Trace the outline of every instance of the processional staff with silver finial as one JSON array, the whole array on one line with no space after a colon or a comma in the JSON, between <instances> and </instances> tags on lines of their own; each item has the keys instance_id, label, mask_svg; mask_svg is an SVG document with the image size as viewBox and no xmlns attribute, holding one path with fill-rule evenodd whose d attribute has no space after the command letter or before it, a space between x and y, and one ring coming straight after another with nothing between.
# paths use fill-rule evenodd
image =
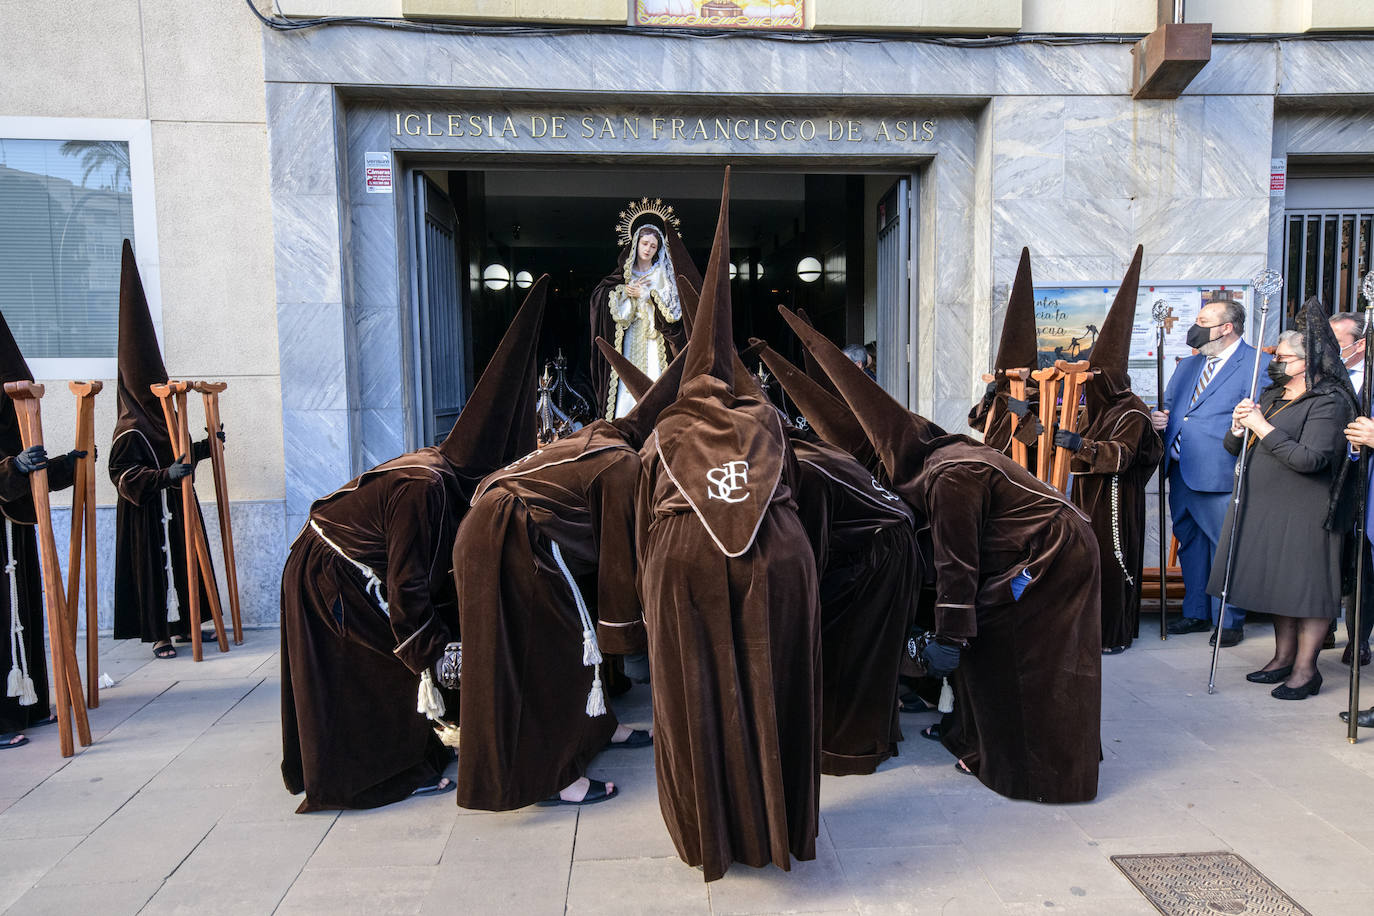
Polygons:
<instances>
[{"instance_id":1,"label":"processional staff with silver finial","mask_svg":"<svg viewBox=\"0 0 1374 916\"><path fill-rule=\"evenodd\" d=\"M1358 727L1362 620L1369 533L1367 519L1368 510L1370 449L1361 445L1359 453L1356 513L1356 576L1351 617L1351 663L1349 680L1348 725L1348 743L1356 743ZM1362 417L1369 417L1374 406L1372 387L1374 380L1374 284L1374 269L1364 276L1361 286L1366 305L1364 317L1364 367L1360 397L1360 412Z\"/></svg>"},{"instance_id":2,"label":"processional staff with silver finial","mask_svg":"<svg viewBox=\"0 0 1374 916\"><path fill-rule=\"evenodd\" d=\"M1243 438L1231 494L1231 522L1228 540L1220 610L1214 631L1211 663L1208 684L1208 694L1216 693L1215 679L1222 639L1221 634L1229 604L1229 592L1232 578L1240 513L1240 500L1247 468L1247 456L1251 436L1247 434ZM1255 354L1249 390L1249 399L1253 402L1256 398L1259 372L1268 314L1270 298L1282 288L1282 276L1271 268L1266 268L1253 279L1252 287L1261 298L1259 331L1256 340Z\"/></svg>"},{"instance_id":3,"label":"processional staff with silver finial","mask_svg":"<svg viewBox=\"0 0 1374 916\"><path fill-rule=\"evenodd\" d=\"M1167 510L1165 469L1168 456L1167 447L1159 465L1158 502L1159 528L1159 570L1160 640L1167 640L1166 618L1167 614ZM1157 411L1164 411L1164 343L1166 334L1177 320L1172 314L1172 310L1164 299L1158 299L1153 303L1151 311L1152 320L1156 328L1156 355Z\"/></svg>"}]
</instances>

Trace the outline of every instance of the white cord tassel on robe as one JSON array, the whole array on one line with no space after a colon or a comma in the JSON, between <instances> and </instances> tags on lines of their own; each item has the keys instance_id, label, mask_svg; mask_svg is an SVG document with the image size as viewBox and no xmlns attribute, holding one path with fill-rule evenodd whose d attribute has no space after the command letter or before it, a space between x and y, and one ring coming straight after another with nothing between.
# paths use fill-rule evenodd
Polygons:
<instances>
[{"instance_id":1,"label":"white cord tassel on robe","mask_svg":"<svg viewBox=\"0 0 1374 916\"><path fill-rule=\"evenodd\" d=\"M162 514L163 544L162 549L165 561L167 620L173 622L180 620L179 603L175 585L174 572L170 543L169 523L172 519L167 496L167 490L160 490Z\"/></svg>"},{"instance_id":2,"label":"white cord tassel on robe","mask_svg":"<svg viewBox=\"0 0 1374 916\"><path fill-rule=\"evenodd\" d=\"M558 567L571 591L578 611L582 628L583 646L583 666L593 667L593 682L587 698L586 713L587 717L597 717L607 713L600 669L603 660L596 638L594 626L586 605L573 577L565 563L559 546L556 541L550 540L552 554Z\"/></svg>"},{"instance_id":3,"label":"white cord tassel on robe","mask_svg":"<svg viewBox=\"0 0 1374 916\"><path fill-rule=\"evenodd\" d=\"M6 547L6 571L9 586L12 654L12 666L7 679L7 697L18 697L20 706L31 706L37 703L35 688L29 672L26 650L23 635L24 628L20 619L18 605L17 562L14 556L14 531L12 522L7 518L5 523Z\"/></svg>"},{"instance_id":4,"label":"white cord tassel on robe","mask_svg":"<svg viewBox=\"0 0 1374 916\"><path fill-rule=\"evenodd\" d=\"M423 714L431 720L437 721L441 719L447 710L442 696L437 686L434 682L431 671L427 669L421 673L417 699L417 712Z\"/></svg>"},{"instance_id":5,"label":"white cord tassel on robe","mask_svg":"<svg viewBox=\"0 0 1374 916\"><path fill-rule=\"evenodd\" d=\"M947 678L943 678L941 690L937 706L937 710L943 714L947 714L953 711L954 707L954 695L950 684Z\"/></svg>"}]
</instances>

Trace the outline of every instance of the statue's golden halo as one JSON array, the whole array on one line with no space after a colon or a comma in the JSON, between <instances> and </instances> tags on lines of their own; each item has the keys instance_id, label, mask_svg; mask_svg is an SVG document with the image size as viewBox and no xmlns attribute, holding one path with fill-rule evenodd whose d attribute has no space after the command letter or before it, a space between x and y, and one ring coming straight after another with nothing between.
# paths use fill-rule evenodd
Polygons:
<instances>
[{"instance_id":1,"label":"statue's golden halo","mask_svg":"<svg viewBox=\"0 0 1374 916\"><path fill-rule=\"evenodd\" d=\"M672 228L675 232L680 226L680 221L671 205L665 203L659 198L651 199L643 197L637 201L631 201L629 205L619 213L615 230L622 245L630 245L633 240L633 235L643 221L647 218L655 222L662 228Z\"/></svg>"}]
</instances>

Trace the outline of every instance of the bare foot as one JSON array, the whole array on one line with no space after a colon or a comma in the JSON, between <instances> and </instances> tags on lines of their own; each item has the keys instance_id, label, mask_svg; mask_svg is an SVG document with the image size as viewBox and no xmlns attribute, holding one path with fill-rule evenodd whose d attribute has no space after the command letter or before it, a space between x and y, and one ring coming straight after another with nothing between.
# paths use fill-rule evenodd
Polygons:
<instances>
[{"instance_id":1,"label":"bare foot","mask_svg":"<svg viewBox=\"0 0 1374 916\"><path fill-rule=\"evenodd\" d=\"M586 796L590 788L590 780L586 777L581 777L567 787L560 791L559 795L562 800L575 803L581 802ZM613 782L606 781L607 793L613 792L615 787Z\"/></svg>"}]
</instances>

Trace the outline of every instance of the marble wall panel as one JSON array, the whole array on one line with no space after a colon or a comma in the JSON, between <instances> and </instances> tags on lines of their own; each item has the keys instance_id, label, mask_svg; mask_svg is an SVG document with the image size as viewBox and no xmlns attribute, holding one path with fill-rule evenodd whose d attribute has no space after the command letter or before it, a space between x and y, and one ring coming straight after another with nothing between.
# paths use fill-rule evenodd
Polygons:
<instances>
[{"instance_id":1,"label":"marble wall panel","mask_svg":"<svg viewBox=\"0 0 1374 916\"><path fill-rule=\"evenodd\" d=\"M359 27L332 27L286 32L263 30L265 79L270 82L358 85L441 86L451 85L455 59L480 60L479 49L472 47L468 38Z\"/></svg>"},{"instance_id":2,"label":"marble wall panel","mask_svg":"<svg viewBox=\"0 0 1374 916\"><path fill-rule=\"evenodd\" d=\"M1272 99L1265 96L1211 96L1206 98L1202 122L1204 127L1202 164L1201 197L1235 198L1244 197L1268 198L1271 153L1271 132L1274 116ZM1221 125L1220 129L1205 129L1211 125Z\"/></svg>"},{"instance_id":3,"label":"marble wall panel","mask_svg":"<svg viewBox=\"0 0 1374 916\"><path fill-rule=\"evenodd\" d=\"M1366 39L1284 42L1278 45L1279 58L1277 96L1329 96L1343 94L1368 98L1371 94L1370 74L1374 72L1374 43Z\"/></svg>"},{"instance_id":4,"label":"marble wall panel","mask_svg":"<svg viewBox=\"0 0 1374 916\"><path fill-rule=\"evenodd\" d=\"M833 46L841 52L840 65L842 70L840 90L847 94L976 97L992 95L995 79L995 65L993 57L973 49L953 48L929 44L884 42Z\"/></svg>"},{"instance_id":5,"label":"marble wall panel","mask_svg":"<svg viewBox=\"0 0 1374 916\"><path fill-rule=\"evenodd\" d=\"M340 304L336 302L322 303L280 302L279 307L279 345L281 356L282 401L284 408L290 410L344 409L349 405L349 390L343 362L335 357L344 351L345 327Z\"/></svg>"},{"instance_id":6,"label":"marble wall panel","mask_svg":"<svg viewBox=\"0 0 1374 916\"><path fill-rule=\"evenodd\" d=\"M1064 95L1074 94L1115 96L1129 91L1132 59L1129 45L1070 45L1019 44L998 48L996 56L996 75L995 92L999 95Z\"/></svg>"},{"instance_id":7,"label":"marble wall panel","mask_svg":"<svg viewBox=\"0 0 1374 916\"><path fill-rule=\"evenodd\" d=\"M1016 97L1002 96L994 99L989 106L993 114L992 132L993 158L992 192L995 198L1059 197L1063 195L1065 174L1065 117L1066 101L1064 97Z\"/></svg>"},{"instance_id":8,"label":"marble wall panel","mask_svg":"<svg viewBox=\"0 0 1374 916\"><path fill-rule=\"evenodd\" d=\"M365 408L361 410L362 466L370 468L407 452L405 420L402 409L397 407L389 409L377 409Z\"/></svg>"},{"instance_id":9,"label":"marble wall panel","mask_svg":"<svg viewBox=\"0 0 1374 916\"><path fill-rule=\"evenodd\" d=\"M401 313L394 304L390 307L374 308L359 308L353 314L358 337L367 342L359 356L359 376L358 403L362 408L402 409L405 386L403 377L404 367L401 338L403 323Z\"/></svg>"},{"instance_id":10,"label":"marble wall panel","mask_svg":"<svg viewBox=\"0 0 1374 916\"><path fill-rule=\"evenodd\" d=\"M245 627L274 627L279 621L280 583L286 548L283 538L283 504L281 500L235 501L230 503L242 622ZM113 590L115 559L116 507L102 507L96 511L97 545L97 627L106 632L113 628ZM201 506L206 525L206 532L228 626L228 595L223 570L223 555L216 504L211 493L202 495ZM54 530L62 532L70 528L70 508L53 507ZM59 550L59 562L65 576L68 558L66 550ZM79 631L85 631L84 609L79 616ZM84 608L84 580L80 599Z\"/></svg>"},{"instance_id":11,"label":"marble wall panel","mask_svg":"<svg viewBox=\"0 0 1374 916\"><path fill-rule=\"evenodd\" d=\"M342 300L341 246L338 199L333 195L299 195L282 193L275 195L272 203L275 234L276 286L278 302L329 302Z\"/></svg>"},{"instance_id":12,"label":"marble wall panel","mask_svg":"<svg viewBox=\"0 0 1374 916\"><path fill-rule=\"evenodd\" d=\"M1127 98L1088 97L1069 99L1065 111L1065 197L1082 199L1187 196L1196 196L1202 179L1203 99L1134 102Z\"/></svg>"},{"instance_id":13,"label":"marble wall panel","mask_svg":"<svg viewBox=\"0 0 1374 916\"><path fill-rule=\"evenodd\" d=\"M353 308L362 309L397 308L402 254L398 247L395 199L392 195L369 195L386 199L383 206L367 206L359 202L350 207L350 245L351 285L349 298Z\"/></svg>"},{"instance_id":14,"label":"marble wall panel","mask_svg":"<svg viewBox=\"0 0 1374 916\"><path fill-rule=\"evenodd\" d=\"M1278 118L1284 126L1283 146L1275 155L1366 154L1374 153L1374 111L1369 108L1354 110L1337 108L1301 111L1283 111Z\"/></svg>"},{"instance_id":15,"label":"marble wall panel","mask_svg":"<svg viewBox=\"0 0 1374 916\"><path fill-rule=\"evenodd\" d=\"M1155 255L1223 256L1266 252L1268 232L1268 199L1210 199L1144 199L1133 202L1134 239Z\"/></svg>"},{"instance_id":16,"label":"marble wall panel","mask_svg":"<svg viewBox=\"0 0 1374 916\"><path fill-rule=\"evenodd\" d=\"M1183 95L1253 95L1272 96L1278 80L1279 45L1275 43L1255 42L1251 43L1213 43L1211 50L1211 59L1202 70L1189 84L1184 91Z\"/></svg>"},{"instance_id":17,"label":"marble wall panel","mask_svg":"<svg viewBox=\"0 0 1374 916\"><path fill-rule=\"evenodd\" d=\"M1030 243L1034 254L1037 240L1043 240L1040 247L1044 255L1070 256L1101 256L1109 252L1122 251L1134 243L1135 236L1131 222L1131 201L1126 199L1068 200L1047 198L1031 200L996 200L993 206L994 253L998 256L1019 256L1020 248Z\"/></svg>"},{"instance_id":18,"label":"marble wall panel","mask_svg":"<svg viewBox=\"0 0 1374 916\"><path fill-rule=\"evenodd\" d=\"M274 195L328 195L336 192L336 176L329 166L333 158L334 91L329 85L269 82L265 86L267 107L269 114L269 151L271 182Z\"/></svg>"}]
</instances>

